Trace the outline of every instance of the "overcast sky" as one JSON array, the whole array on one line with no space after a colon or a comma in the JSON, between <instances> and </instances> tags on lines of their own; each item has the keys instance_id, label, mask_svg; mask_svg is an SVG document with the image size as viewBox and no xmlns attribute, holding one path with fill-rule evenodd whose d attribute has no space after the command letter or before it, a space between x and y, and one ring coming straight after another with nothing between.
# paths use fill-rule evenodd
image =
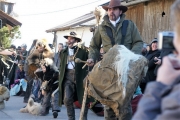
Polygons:
<instances>
[{"instance_id":1,"label":"overcast sky","mask_svg":"<svg viewBox=\"0 0 180 120\"><path fill-rule=\"evenodd\" d=\"M15 12L19 15L18 20L22 23L21 30L22 38L21 40L17 40L13 43L17 46L23 44L21 43L25 43L28 45L28 49L31 46L32 40L38 38L36 39L46 38L51 43L53 39L53 34L51 33L46 33L45 30L49 29L64 23L82 15L89 13L91 11L93 11L95 7L99 5L109 1L110 0L7 0L10 2L16 3L14 6L14 12Z\"/></svg>"}]
</instances>

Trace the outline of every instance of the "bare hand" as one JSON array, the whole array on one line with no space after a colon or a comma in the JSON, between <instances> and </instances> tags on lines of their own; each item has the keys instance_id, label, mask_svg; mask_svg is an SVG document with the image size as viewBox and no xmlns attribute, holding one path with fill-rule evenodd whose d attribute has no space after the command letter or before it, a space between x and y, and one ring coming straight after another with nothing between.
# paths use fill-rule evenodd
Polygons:
<instances>
[{"instance_id":1,"label":"bare hand","mask_svg":"<svg viewBox=\"0 0 180 120\"><path fill-rule=\"evenodd\" d=\"M173 83L176 79L179 75L180 77L180 69L176 69L179 68L180 68L180 60L174 57L171 57L167 56L163 58L163 62L161 66L158 70L157 79L157 81L162 82L164 84L169 85Z\"/></svg>"},{"instance_id":2,"label":"bare hand","mask_svg":"<svg viewBox=\"0 0 180 120\"><path fill-rule=\"evenodd\" d=\"M17 56L17 54L15 50L14 52L13 50L12 55Z\"/></svg>"},{"instance_id":3,"label":"bare hand","mask_svg":"<svg viewBox=\"0 0 180 120\"><path fill-rule=\"evenodd\" d=\"M2 51L0 53L2 55L13 55L13 52L12 52L7 49L6 49Z\"/></svg>"},{"instance_id":4,"label":"bare hand","mask_svg":"<svg viewBox=\"0 0 180 120\"><path fill-rule=\"evenodd\" d=\"M33 72L35 73L41 71L43 71L39 68L38 68Z\"/></svg>"},{"instance_id":5,"label":"bare hand","mask_svg":"<svg viewBox=\"0 0 180 120\"><path fill-rule=\"evenodd\" d=\"M94 64L94 60L92 59L88 59L86 64L89 66L93 66Z\"/></svg>"},{"instance_id":6,"label":"bare hand","mask_svg":"<svg viewBox=\"0 0 180 120\"><path fill-rule=\"evenodd\" d=\"M156 64L159 65L161 64L161 59L157 58L156 60L158 61L154 63Z\"/></svg>"},{"instance_id":7,"label":"bare hand","mask_svg":"<svg viewBox=\"0 0 180 120\"><path fill-rule=\"evenodd\" d=\"M42 89L42 95L47 95L47 92L46 91Z\"/></svg>"}]
</instances>

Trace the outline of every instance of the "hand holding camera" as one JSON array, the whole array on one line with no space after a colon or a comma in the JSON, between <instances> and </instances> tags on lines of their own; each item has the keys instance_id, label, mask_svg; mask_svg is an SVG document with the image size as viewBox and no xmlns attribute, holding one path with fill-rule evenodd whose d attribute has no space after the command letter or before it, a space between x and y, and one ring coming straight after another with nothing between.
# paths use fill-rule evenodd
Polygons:
<instances>
[{"instance_id":1,"label":"hand holding camera","mask_svg":"<svg viewBox=\"0 0 180 120\"><path fill-rule=\"evenodd\" d=\"M163 62L161 66L158 70L157 82L158 81L162 83L167 85L171 85L176 79L179 75L180 77L180 60L176 57L174 55L171 55L167 56L163 58Z\"/></svg>"},{"instance_id":2,"label":"hand holding camera","mask_svg":"<svg viewBox=\"0 0 180 120\"><path fill-rule=\"evenodd\" d=\"M156 57L154 59L154 63L158 65L162 64L161 63L161 59Z\"/></svg>"},{"instance_id":3,"label":"hand holding camera","mask_svg":"<svg viewBox=\"0 0 180 120\"><path fill-rule=\"evenodd\" d=\"M158 70L157 81L162 82L164 84L169 85L173 83L176 79L179 75L180 77L180 59L175 55L177 54L169 54L169 55L163 58L163 61L161 66ZM159 35L159 39L158 37L159 41L158 48L164 51L170 50L171 51L176 51L174 46L173 44L174 34L175 33L171 32L165 31L167 32L160 32Z\"/></svg>"}]
</instances>

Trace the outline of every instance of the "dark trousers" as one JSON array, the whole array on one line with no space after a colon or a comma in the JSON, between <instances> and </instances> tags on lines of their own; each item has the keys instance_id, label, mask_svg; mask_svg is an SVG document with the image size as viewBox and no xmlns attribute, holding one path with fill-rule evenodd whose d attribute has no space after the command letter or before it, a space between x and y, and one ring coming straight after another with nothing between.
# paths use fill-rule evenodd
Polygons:
<instances>
[{"instance_id":1,"label":"dark trousers","mask_svg":"<svg viewBox=\"0 0 180 120\"><path fill-rule=\"evenodd\" d=\"M27 86L24 98L24 102L26 102L27 103L30 96L32 92L33 80L34 79L31 79L27 82Z\"/></svg>"},{"instance_id":2,"label":"dark trousers","mask_svg":"<svg viewBox=\"0 0 180 120\"><path fill-rule=\"evenodd\" d=\"M43 96L41 106L42 104L42 109L41 114L45 114L49 113L49 110L52 105L52 112L56 111L59 112L60 112L59 101L59 91L53 90L55 91L48 90L50 91L46 91L47 93Z\"/></svg>"},{"instance_id":3,"label":"dark trousers","mask_svg":"<svg viewBox=\"0 0 180 120\"><path fill-rule=\"evenodd\" d=\"M75 100L74 100L76 96L75 97L76 93L76 89L75 74L75 70L66 70L64 82L64 103L67 109L68 120L75 120L75 112L74 108L73 103ZM88 105L86 104L84 112L83 120L87 120L88 109Z\"/></svg>"},{"instance_id":4,"label":"dark trousers","mask_svg":"<svg viewBox=\"0 0 180 120\"><path fill-rule=\"evenodd\" d=\"M74 100L75 88L75 70L66 70L64 82L64 103L67 109L68 120L75 120L75 111L73 105Z\"/></svg>"}]
</instances>

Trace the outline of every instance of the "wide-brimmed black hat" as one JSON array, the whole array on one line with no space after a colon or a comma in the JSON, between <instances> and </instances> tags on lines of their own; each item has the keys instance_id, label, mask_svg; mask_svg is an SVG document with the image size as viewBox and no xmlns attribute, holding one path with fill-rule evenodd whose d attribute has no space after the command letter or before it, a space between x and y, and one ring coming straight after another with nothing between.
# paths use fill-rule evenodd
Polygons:
<instances>
[{"instance_id":1,"label":"wide-brimmed black hat","mask_svg":"<svg viewBox=\"0 0 180 120\"><path fill-rule=\"evenodd\" d=\"M112 0L110 1L108 6L103 6L101 7L107 11L109 8L113 8L116 7L120 8L121 11L122 9L122 13L124 13L129 9L125 6L121 5L121 1L119 0Z\"/></svg>"},{"instance_id":2,"label":"wide-brimmed black hat","mask_svg":"<svg viewBox=\"0 0 180 120\"><path fill-rule=\"evenodd\" d=\"M81 38L79 36L79 34L78 36L75 32L71 32L69 33L63 37L67 39L69 38L67 37L72 37L76 39L77 40L79 41L77 42L81 42Z\"/></svg>"}]
</instances>

